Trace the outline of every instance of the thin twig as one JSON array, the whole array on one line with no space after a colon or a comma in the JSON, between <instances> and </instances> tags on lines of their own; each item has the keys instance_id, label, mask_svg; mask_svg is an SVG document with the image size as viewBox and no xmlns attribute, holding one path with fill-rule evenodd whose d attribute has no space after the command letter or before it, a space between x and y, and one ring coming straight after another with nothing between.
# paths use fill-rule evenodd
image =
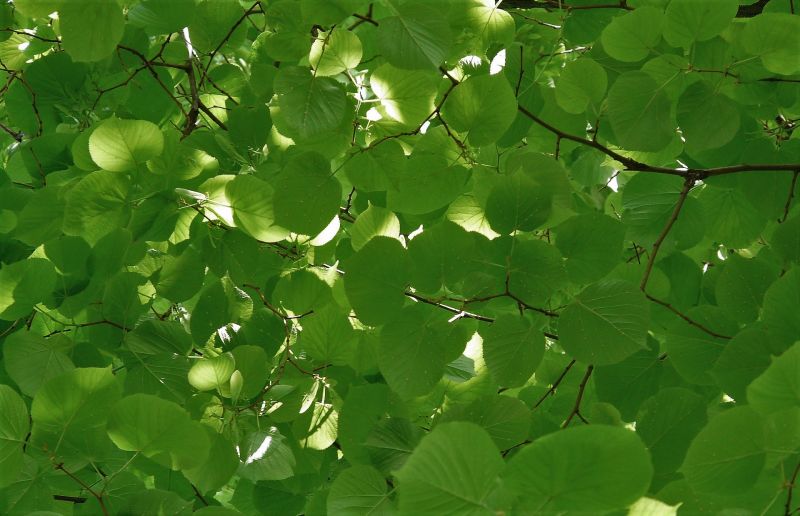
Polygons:
<instances>
[{"instance_id":1,"label":"thin twig","mask_svg":"<svg viewBox=\"0 0 800 516\"><path fill-rule=\"evenodd\" d=\"M656 239L654 243L645 267L645 271L640 284L640 289L645 292L647 284L660 247L677 220L682 208L689 193L695 182L692 178L687 178L684 182L684 184L672 213L663 229Z\"/></svg>"},{"instance_id":2,"label":"thin twig","mask_svg":"<svg viewBox=\"0 0 800 516\"><path fill-rule=\"evenodd\" d=\"M783 216L779 220L778 218L778 223L782 223L785 222L788 216L794 196L794 192L797 184L798 175L800 175L800 168L794 172L789 189L789 193L784 208Z\"/></svg>"},{"instance_id":3,"label":"thin twig","mask_svg":"<svg viewBox=\"0 0 800 516\"><path fill-rule=\"evenodd\" d=\"M542 127L563 139L568 140L596 149L624 165L625 170L673 175L700 180L710 177L748 171L795 171L800 169L800 163L786 164L743 164L720 167L706 168L674 168L650 165L622 155L596 141L564 132L540 118L522 106L518 106L519 111Z\"/></svg>"},{"instance_id":4,"label":"thin twig","mask_svg":"<svg viewBox=\"0 0 800 516\"><path fill-rule=\"evenodd\" d=\"M593 365L589 365L579 386L578 393L575 403L572 410L567 418L562 425L562 429L568 427L572 419L577 415L586 423L587 422L580 414L580 407L588 381L593 371Z\"/></svg>"},{"instance_id":5,"label":"thin twig","mask_svg":"<svg viewBox=\"0 0 800 516\"><path fill-rule=\"evenodd\" d=\"M793 493L793 489L797 483L798 477L800 474L800 460L794 470L790 480L786 485L787 489L787 498L785 504L785 510L784 512L785 516L790 516L794 511L791 506L792 504Z\"/></svg>"},{"instance_id":6,"label":"thin twig","mask_svg":"<svg viewBox=\"0 0 800 516\"><path fill-rule=\"evenodd\" d=\"M554 382L544 395L537 401L533 408L538 408L548 397L554 393L567 374L569 372L576 362L576 360L572 359L565 368L560 375Z\"/></svg>"}]
</instances>

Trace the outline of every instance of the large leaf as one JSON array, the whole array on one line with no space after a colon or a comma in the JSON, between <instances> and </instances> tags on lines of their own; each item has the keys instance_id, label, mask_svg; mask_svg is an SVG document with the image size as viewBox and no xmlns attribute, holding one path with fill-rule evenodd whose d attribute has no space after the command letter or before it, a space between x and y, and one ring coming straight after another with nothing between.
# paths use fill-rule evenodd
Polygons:
<instances>
[{"instance_id":1,"label":"large leaf","mask_svg":"<svg viewBox=\"0 0 800 516\"><path fill-rule=\"evenodd\" d=\"M96 460L108 453L110 446L106 432L106 422L110 410L121 396L121 387L109 368L78 368L49 380L36 393L31 410L31 416L33 423L31 441L34 445L62 458L75 458Z\"/></svg>"},{"instance_id":2,"label":"large leaf","mask_svg":"<svg viewBox=\"0 0 800 516\"><path fill-rule=\"evenodd\" d=\"M331 175L329 163L320 154L308 153L294 158L278 178L274 186L273 205L275 220L277 224L293 232L313 236L322 231L338 213L342 192L340 183Z\"/></svg>"},{"instance_id":3,"label":"large leaf","mask_svg":"<svg viewBox=\"0 0 800 516\"><path fill-rule=\"evenodd\" d=\"M663 89L652 77L641 71L632 71L621 75L611 87L608 94L608 117L618 143L631 150L646 151L658 151L664 149L676 135L671 113L671 103Z\"/></svg>"},{"instance_id":4,"label":"large leaf","mask_svg":"<svg viewBox=\"0 0 800 516\"><path fill-rule=\"evenodd\" d=\"M578 511L601 512L624 508L631 504L647 492L653 472L648 452L636 434L623 428L601 425L571 428L542 437L522 449L509 463L503 477L509 489L519 496L518 508L548 512L561 512Z\"/></svg>"},{"instance_id":5,"label":"large leaf","mask_svg":"<svg viewBox=\"0 0 800 516\"><path fill-rule=\"evenodd\" d=\"M346 264L344 283L345 292L359 319L366 324L378 325L389 321L403 305L405 298L404 291L410 279L410 266L406 251L398 241L392 238L379 236L373 238L357 253L350 258Z\"/></svg>"},{"instance_id":6,"label":"large leaf","mask_svg":"<svg viewBox=\"0 0 800 516\"><path fill-rule=\"evenodd\" d=\"M476 146L487 145L499 139L512 123L517 113L517 104L514 92L503 75L499 74L492 76L479 76L471 78L462 83L451 92L442 109L442 114L450 125L457 131L467 133L468 142Z\"/></svg>"},{"instance_id":7,"label":"large leaf","mask_svg":"<svg viewBox=\"0 0 800 516\"><path fill-rule=\"evenodd\" d=\"M55 269L52 263L42 258L31 258L26 260L7 265L0 269L0 319L7 320L13 320L29 314L35 305L45 300L55 288L57 279Z\"/></svg>"},{"instance_id":8,"label":"large leaf","mask_svg":"<svg viewBox=\"0 0 800 516\"><path fill-rule=\"evenodd\" d=\"M370 85L389 117L407 127L416 127L434 113L434 100L436 93L437 75L431 72L414 70L409 71L396 68L389 64L385 64L375 69L370 78Z\"/></svg>"},{"instance_id":9,"label":"large leaf","mask_svg":"<svg viewBox=\"0 0 800 516\"><path fill-rule=\"evenodd\" d=\"M150 159L157 157L162 153L164 146L164 136L155 124L142 120L129 120L113 118L104 122L94 130L89 138L89 151L94 162L105 170L116 172L122 172L135 169Z\"/></svg>"},{"instance_id":10,"label":"large leaf","mask_svg":"<svg viewBox=\"0 0 800 516\"><path fill-rule=\"evenodd\" d=\"M272 116L279 130L285 130L290 138L295 135L307 139L336 128L345 115L346 101L344 90L336 81L327 77L317 77L307 70L299 67L284 67L275 78L274 86L279 113Z\"/></svg>"},{"instance_id":11,"label":"large leaf","mask_svg":"<svg viewBox=\"0 0 800 516\"><path fill-rule=\"evenodd\" d=\"M327 499L327 512L332 515L344 514L349 515L381 515L393 513L393 506L388 495L386 481L379 471L370 466L362 465L342 471L334 481Z\"/></svg>"},{"instance_id":12,"label":"large leaf","mask_svg":"<svg viewBox=\"0 0 800 516\"><path fill-rule=\"evenodd\" d=\"M397 67L407 69L414 69L435 68L442 64L448 54L451 43L451 35L448 23L441 12L434 7L418 4L412 9L406 7L400 12L381 21L378 36L378 41L381 52L391 64Z\"/></svg>"},{"instance_id":13,"label":"large leaf","mask_svg":"<svg viewBox=\"0 0 800 516\"><path fill-rule=\"evenodd\" d=\"M138 452L172 469L191 469L203 464L210 451L210 443L207 435L201 424L191 420L185 410L176 404L148 394L136 394L125 397L116 403L108 416L107 432L114 444L122 450Z\"/></svg>"},{"instance_id":14,"label":"large leaf","mask_svg":"<svg viewBox=\"0 0 800 516\"><path fill-rule=\"evenodd\" d=\"M498 384L508 387L515 387L523 385L531 376L541 362L544 355L544 335L526 318L514 315L504 314L496 319L492 325L480 330L480 334L483 338L483 355L487 368Z\"/></svg>"},{"instance_id":15,"label":"large leaf","mask_svg":"<svg viewBox=\"0 0 800 516\"><path fill-rule=\"evenodd\" d=\"M115 2L101 2L90 0L69 0L58 6L60 27L64 48L75 61L98 61L110 56L122 38L124 30L124 17L121 7Z\"/></svg>"},{"instance_id":16,"label":"large leaf","mask_svg":"<svg viewBox=\"0 0 800 516\"><path fill-rule=\"evenodd\" d=\"M588 286L562 313L559 319L559 342L570 355L583 362L599 365L607 365L619 362L645 347L649 317L649 312L646 300L640 291L633 285L619 280L607 280Z\"/></svg>"},{"instance_id":17,"label":"large leaf","mask_svg":"<svg viewBox=\"0 0 800 516\"><path fill-rule=\"evenodd\" d=\"M453 422L440 424L422 440L404 466L396 474L400 482L399 491L399 502L401 510L418 513L434 511L438 514L491 514L487 499L504 464L497 449L486 432L473 423Z\"/></svg>"},{"instance_id":18,"label":"large leaf","mask_svg":"<svg viewBox=\"0 0 800 516\"><path fill-rule=\"evenodd\" d=\"M710 420L691 443L681 470L697 493L710 493L722 495L731 495L751 488L763 469L765 462L765 431L764 424L756 411L749 407L743 406L724 411Z\"/></svg>"},{"instance_id":19,"label":"large leaf","mask_svg":"<svg viewBox=\"0 0 800 516\"><path fill-rule=\"evenodd\" d=\"M24 461L23 449L30 425L27 406L21 397L13 389L6 385L0 385L0 412L3 416L0 420L0 488L5 487L17 479L22 469Z\"/></svg>"},{"instance_id":20,"label":"large leaf","mask_svg":"<svg viewBox=\"0 0 800 516\"><path fill-rule=\"evenodd\" d=\"M47 339L30 332L18 332L6 338L3 344L4 365L8 374L17 385L22 393L32 397L44 382L53 377L74 369L74 364L66 353L71 346L71 342L58 337Z\"/></svg>"},{"instance_id":21,"label":"large leaf","mask_svg":"<svg viewBox=\"0 0 800 516\"><path fill-rule=\"evenodd\" d=\"M618 60L626 62L636 62L645 58L660 43L663 20L663 12L655 7L645 6L613 19L604 29L601 38L604 50L612 57Z\"/></svg>"}]
</instances>

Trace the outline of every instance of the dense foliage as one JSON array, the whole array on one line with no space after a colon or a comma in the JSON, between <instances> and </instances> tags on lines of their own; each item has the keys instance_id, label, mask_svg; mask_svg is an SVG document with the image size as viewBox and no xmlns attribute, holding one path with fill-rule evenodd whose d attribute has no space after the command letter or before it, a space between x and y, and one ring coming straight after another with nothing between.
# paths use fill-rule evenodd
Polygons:
<instances>
[{"instance_id":1,"label":"dense foliage","mask_svg":"<svg viewBox=\"0 0 800 516\"><path fill-rule=\"evenodd\" d=\"M250 0L18 0L0 5L2 166L0 184L0 514L391 514L795 514L799 508L800 390L800 130L800 21L794 0L620 0L506 0Z\"/></svg>"}]
</instances>

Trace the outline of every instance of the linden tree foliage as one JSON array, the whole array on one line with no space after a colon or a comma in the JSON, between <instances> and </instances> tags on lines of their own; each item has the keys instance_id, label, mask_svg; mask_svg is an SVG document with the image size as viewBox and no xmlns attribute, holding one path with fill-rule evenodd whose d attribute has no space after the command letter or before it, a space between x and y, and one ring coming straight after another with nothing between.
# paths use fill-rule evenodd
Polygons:
<instances>
[{"instance_id":1,"label":"linden tree foliage","mask_svg":"<svg viewBox=\"0 0 800 516\"><path fill-rule=\"evenodd\" d=\"M800 508L800 189L800 4L791 0L136 0L5 0L0 3L0 481L0 515L106 515L119 514L280 515L795 514Z\"/></svg>"}]
</instances>

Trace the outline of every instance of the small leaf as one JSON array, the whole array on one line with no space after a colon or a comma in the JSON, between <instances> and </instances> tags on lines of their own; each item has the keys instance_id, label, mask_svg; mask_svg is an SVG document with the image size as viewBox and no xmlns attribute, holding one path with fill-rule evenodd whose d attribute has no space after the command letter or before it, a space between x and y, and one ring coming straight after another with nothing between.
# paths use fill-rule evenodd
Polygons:
<instances>
[{"instance_id":1,"label":"small leaf","mask_svg":"<svg viewBox=\"0 0 800 516\"><path fill-rule=\"evenodd\" d=\"M150 159L158 156L162 153L164 146L164 136L156 125L150 122L142 120L128 120L112 118L103 123L93 131L89 139L89 150L92 158L102 169L114 172L123 172L135 169Z\"/></svg>"}]
</instances>

